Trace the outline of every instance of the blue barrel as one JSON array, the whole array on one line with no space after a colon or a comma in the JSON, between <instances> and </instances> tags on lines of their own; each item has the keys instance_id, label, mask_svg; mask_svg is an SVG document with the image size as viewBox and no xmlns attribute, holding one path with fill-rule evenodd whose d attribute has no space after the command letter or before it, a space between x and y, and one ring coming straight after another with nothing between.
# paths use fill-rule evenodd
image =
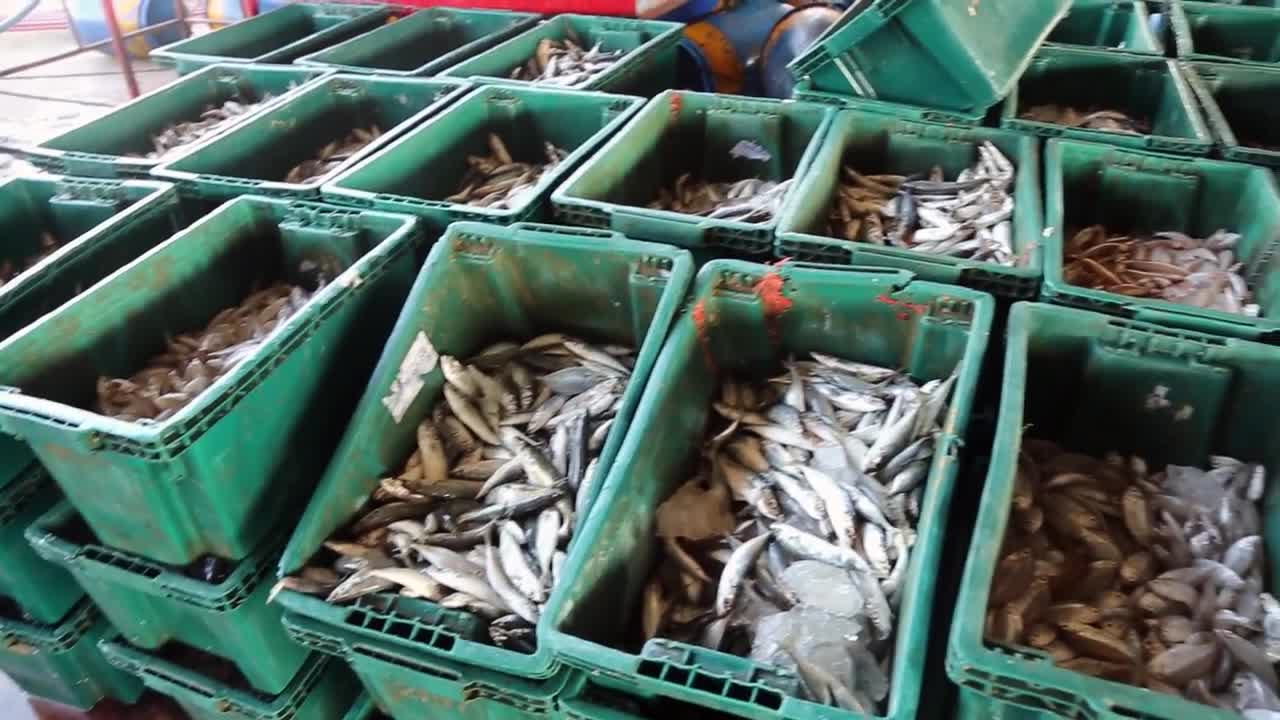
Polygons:
<instances>
[{"instance_id":1,"label":"blue barrel","mask_svg":"<svg viewBox=\"0 0 1280 720\"><path fill-rule=\"evenodd\" d=\"M810 48L816 39L841 17L843 11L830 5L815 4L795 8L782 17L770 31L764 43L758 66L762 94L770 97L791 98L795 82L787 66L797 56Z\"/></svg>"},{"instance_id":2,"label":"blue barrel","mask_svg":"<svg viewBox=\"0 0 1280 720\"><path fill-rule=\"evenodd\" d=\"M206 15L210 23L215 27L221 27L242 20L246 17L241 0L206 0ZM265 8L260 12L266 12Z\"/></svg>"},{"instance_id":3,"label":"blue barrel","mask_svg":"<svg viewBox=\"0 0 1280 720\"><path fill-rule=\"evenodd\" d=\"M122 34L175 18L175 0L113 0L115 15ZM101 0L65 0L73 31L81 44L89 44L110 38L110 34L104 13ZM146 58L150 50L183 39L186 32L181 25L175 25L124 40L126 51L134 58ZM108 44L103 49L109 53L113 52L112 46Z\"/></svg>"},{"instance_id":4,"label":"blue barrel","mask_svg":"<svg viewBox=\"0 0 1280 720\"><path fill-rule=\"evenodd\" d=\"M744 0L738 4L720 9L696 22L689 23L684 30L684 38L681 44L682 67L693 68L704 90L734 94L742 93L749 86L748 67L759 54L771 29L792 8L788 4L774 0Z\"/></svg>"}]
</instances>

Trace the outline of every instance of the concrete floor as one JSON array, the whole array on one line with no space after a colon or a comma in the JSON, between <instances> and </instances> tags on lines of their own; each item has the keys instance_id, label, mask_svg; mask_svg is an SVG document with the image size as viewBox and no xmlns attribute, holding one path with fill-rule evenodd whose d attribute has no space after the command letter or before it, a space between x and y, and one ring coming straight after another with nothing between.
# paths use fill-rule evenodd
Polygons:
<instances>
[{"instance_id":1,"label":"concrete floor","mask_svg":"<svg viewBox=\"0 0 1280 720\"><path fill-rule=\"evenodd\" d=\"M126 84L112 55L99 51L90 51L79 55L12 76L0 78L0 145L38 142L108 111L114 106L130 100ZM0 69L55 54L77 46L70 29L34 31L11 31L0 35ZM140 89L144 93L168 83L177 77L173 71L157 64L144 60L133 63ZM31 169L10 156L0 154L0 177ZM62 8L59 0L45 0L32 15L49 16ZM0 0L0 18L7 17L23 5L23 0Z\"/></svg>"}]
</instances>

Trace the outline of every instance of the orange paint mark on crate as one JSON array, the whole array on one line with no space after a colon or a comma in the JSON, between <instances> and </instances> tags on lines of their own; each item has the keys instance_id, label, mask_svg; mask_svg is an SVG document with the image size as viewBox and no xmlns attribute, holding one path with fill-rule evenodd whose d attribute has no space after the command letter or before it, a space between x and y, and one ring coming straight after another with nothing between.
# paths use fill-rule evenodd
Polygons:
<instances>
[{"instance_id":1,"label":"orange paint mark on crate","mask_svg":"<svg viewBox=\"0 0 1280 720\"><path fill-rule=\"evenodd\" d=\"M887 294L882 294L876 298L877 302L897 307L902 308L896 315L897 319L904 321L908 321L912 319L912 313L919 315L924 315L928 310L928 305L921 303L915 303L903 300L897 300L891 297Z\"/></svg>"},{"instance_id":2,"label":"orange paint mark on crate","mask_svg":"<svg viewBox=\"0 0 1280 720\"><path fill-rule=\"evenodd\" d=\"M783 291L784 285L784 278L775 270L766 274L756 285L754 289L757 296L761 299L771 341L775 344L779 342L780 335L778 321L779 317L794 306L794 302L785 296ZM774 267L781 267L787 260L781 260Z\"/></svg>"},{"instance_id":3,"label":"orange paint mark on crate","mask_svg":"<svg viewBox=\"0 0 1280 720\"><path fill-rule=\"evenodd\" d=\"M704 355L704 360L708 368L713 374L717 372L717 367L714 356L711 350L708 329L708 318L705 304L707 300L703 299L696 303L693 309L692 314L697 336Z\"/></svg>"}]
</instances>

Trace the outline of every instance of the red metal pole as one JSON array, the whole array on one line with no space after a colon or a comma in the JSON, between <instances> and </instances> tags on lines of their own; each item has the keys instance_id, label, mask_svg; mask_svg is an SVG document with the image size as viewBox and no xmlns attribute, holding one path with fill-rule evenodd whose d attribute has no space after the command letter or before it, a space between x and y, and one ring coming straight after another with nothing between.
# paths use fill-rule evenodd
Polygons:
<instances>
[{"instance_id":1,"label":"red metal pole","mask_svg":"<svg viewBox=\"0 0 1280 720\"><path fill-rule=\"evenodd\" d=\"M111 36L112 45L125 78L126 84L131 98L137 98L140 93L137 81L133 71L131 60L127 52L120 28L114 11L113 0L102 0L103 13Z\"/></svg>"}]
</instances>

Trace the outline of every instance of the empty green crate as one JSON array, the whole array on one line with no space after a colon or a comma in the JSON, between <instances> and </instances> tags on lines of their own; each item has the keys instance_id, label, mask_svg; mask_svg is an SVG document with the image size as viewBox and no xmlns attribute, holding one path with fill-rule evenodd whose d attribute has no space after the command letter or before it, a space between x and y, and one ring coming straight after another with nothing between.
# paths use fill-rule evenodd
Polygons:
<instances>
[{"instance_id":1,"label":"empty green crate","mask_svg":"<svg viewBox=\"0 0 1280 720\"><path fill-rule=\"evenodd\" d=\"M1052 29L1046 41L1050 45L1084 46L1147 54L1164 55L1164 47L1150 27L1150 17L1145 3L1141 0L1076 0L1065 17Z\"/></svg>"},{"instance_id":2,"label":"empty green crate","mask_svg":"<svg viewBox=\"0 0 1280 720\"><path fill-rule=\"evenodd\" d=\"M437 352L465 358L498 339L521 340L552 331L572 333L593 341L629 344L639 355L613 426L599 455L597 477L605 477L626 435L656 357L693 275L693 263L687 252L668 246L632 241L607 231L534 225L498 226L473 223L453 224L430 255L345 436L286 549L280 572L293 573L321 549L322 542L345 524L389 471L399 467L416 443L415 427L441 397L443 373L432 369L415 395L397 395L403 366L415 359L424 340ZM317 598L286 591L278 599L294 614L305 615L362 647L407 653L425 665L448 662L541 681L553 675L558 666L546 645L529 655L493 646L470 613L446 610L432 603L390 594L378 594L349 605L331 605ZM403 412L397 418L387 411L393 398Z\"/></svg>"},{"instance_id":3,"label":"empty green crate","mask_svg":"<svg viewBox=\"0 0 1280 720\"><path fill-rule=\"evenodd\" d=\"M149 688L174 699L192 720L345 720L345 713L360 690L358 682L341 662L317 653L311 654L286 687L274 694L256 692L210 676L197 668L187 667L131 646L117 638L102 641L102 652L112 664L137 677Z\"/></svg>"},{"instance_id":4,"label":"empty green crate","mask_svg":"<svg viewBox=\"0 0 1280 720\"><path fill-rule=\"evenodd\" d=\"M812 89L812 81L807 77L796 82L793 89L793 97L797 100L868 112L872 112L912 120L917 120L949 125L972 126L982 124L988 112L984 110L968 113L948 111L880 100L833 92L825 92Z\"/></svg>"},{"instance_id":5,"label":"empty green crate","mask_svg":"<svg viewBox=\"0 0 1280 720\"><path fill-rule=\"evenodd\" d=\"M1194 96L1175 61L1132 54L1048 46L1036 56L1003 107L1001 127L1044 137L1063 137L1126 147L1199 155L1207 154L1212 148L1212 138L1200 113ZM1072 106L1082 113L1098 110L1116 110L1151 122L1151 132L1145 135L1079 128L1020 118L1021 114L1032 107L1045 104Z\"/></svg>"},{"instance_id":6,"label":"empty green crate","mask_svg":"<svg viewBox=\"0 0 1280 720\"><path fill-rule=\"evenodd\" d=\"M0 617L0 670L28 694L87 711L104 698L112 698L127 703L133 703L142 693L142 685L133 677L110 665L98 648L99 639L115 634L109 623L88 600L84 600L59 622L50 624L32 624Z\"/></svg>"},{"instance_id":7,"label":"empty green crate","mask_svg":"<svg viewBox=\"0 0 1280 720\"><path fill-rule=\"evenodd\" d=\"M476 220L503 224L546 219L545 199L562 178L589 156L637 110L642 100L629 96L528 87L483 86L323 186L324 198L333 203L408 213L445 223L457 220ZM515 161L545 163L545 142L569 152L568 158L544 173L531 189L505 210L449 202L445 199L459 191L471 155L489 156L489 134L499 135Z\"/></svg>"},{"instance_id":8,"label":"empty green crate","mask_svg":"<svg viewBox=\"0 0 1280 720\"><path fill-rule=\"evenodd\" d=\"M609 143L553 192L552 199L557 219L575 225L610 228L629 237L684 246L759 255L771 254L778 218L753 224L646 208L658 196L659 188L670 188L681 174L691 173L694 180L731 181L753 178L775 181L804 177L827 133L834 111L825 105L675 91L668 91L652 99ZM742 142L757 144L767 157L735 155L732 151Z\"/></svg>"},{"instance_id":9,"label":"empty green crate","mask_svg":"<svg viewBox=\"0 0 1280 720\"><path fill-rule=\"evenodd\" d=\"M970 113L986 110L1006 96L1054 25L1067 11L1071 0L925 0L872 0L856 3L807 50L787 66L797 80L810 76L815 90L857 95L932 108Z\"/></svg>"},{"instance_id":10,"label":"empty green crate","mask_svg":"<svg viewBox=\"0 0 1280 720\"><path fill-rule=\"evenodd\" d=\"M787 203L778 227L776 255L800 260L847 265L894 267L910 270L923 280L963 285L1009 298L1036 298L1042 273L1041 246L1042 215L1039 152L1035 138L999 129L946 127L847 110L837 115L819 153ZM1014 251L1026 260L1020 267L1006 267L992 263L943 256L825 236L829 209L846 164L865 174L927 174L932 167L940 166L947 177L954 177L977 159L977 145L985 140L993 143L1017 168L1016 184L1011 188L1015 201L1012 241Z\"/></svg>"},{"instance_id":11,"label":"empty green crate","mask_svg":"<svg viewBox=\"0 0 1280 720\"><path fill-rule=\"evenodd\" d=\"M1280 68L1255 65L1212 63L1190 63L1184 71L1187 79L1199 98L1203 112L1223 156L1228 159L1280 168L1280 106L1275 102L1280 95Z\"/></svg>"},{"instance_id":12,"label":"empty green crate","mask_svg":"<svg viewBox=\"0 0 1280 720\"><path fill-rule=\"evenodd\" d=\"M244 558L266 537L284 512L307 497L338 436L433 237L408 217L246 197L225 205L142 255L62 307L0 344L0 413L0 428L27 443L104 545L179 566L208 553L231 559ZM129 376L165 346L166 338L205 325L218 311L238 303L261 283L282 280L314 287L320 270L332 280L263 342L257 350L172 417L160 422L132 423L95 413L97 378Z\"/></svg>"},{"instance_id":13,"label":"empty green crate","mask_svg":"<svg viewBox=\"0 0 1280 720\"><path fill-rule=\"evenodd\" d=\"M1233 62L1272 64L1280 62L1280 10L1270 8L1224 5L1215 3L1182 1L1172 4L1171 19L1179 59L1194 61Z\"/></svg>"},{"instance_id":14,"label":"empty green crate","mask_svg":"<svg viewBox=\"0 0 1280 720\"><path fill-rule=\"evenodd\" d=\"M55 624L62 619L85 593L65 569L40 557L26 541L24 534L28 527L59 501L61 496L53 482L37 464L32 464L17 479L0 489L0 600L6 601L4 612L20 611L23 619L34 623Z\"/></svg>"},{"instance_id":15,"label":"empty green crate","mask_svg":"<svg viewBox=\"0 0 1280 720\"><path fill-rule=\"evenodd\" d=\"M225 133L201 143L180 157L156 167L151 174L177 183L182 194L214 200L254 194L318 200L322 184L389 144L466 93L470 84L452 79L404 78L357 75L334 75L321 80ZM376 125L383 135L355 152L326 175L299 182L286 182L286 175L299 163L315 157L328 143L341 141L355 128L367 129Z\"/></svg>"},{"instance_id":16,"label":"empty green crate","mask_svg":"<svg viewBox=\"0 0 1280 720\"><path fill-rule=\"evenodd\" d=\"M41 250L42 235L46 233L60 241L61 247L0 287L0 341L24 328L157 243L173 231L179 199L168 184L138 181L118 182L41 176L0 180L0 226L6 231L0 247L0 261L20 267ZM7 435L0 434L0 488L26 469L33 459L29 448Z\"/></svg>"},{"instance_id":17,"label":"empty green crate","mask_svg":"<svg viewBox=\"0 0 1280 720\"><path fill-rule=\"evenodd\" d=\"M281 64L367 31L387 22L391 11L386 6L371 4L321 4L295 3L224 27L219 30L185 39L151 51L150 57L162 63L174 65L179 74L189 73L208 65L227 62Z\"/></svg>"},{"instance_id":18,"label":"empty green crate","mask_svg":"<svg viewBox=\"0 0 1280 720\"><path fill-rule=\"evenodd\" d=\"M208 67L177 80L90 121L28 149L26 155L33 164L52 172L94 177L145 177L161 160L145 157L154 147L151 139L176 123L198 120L202 112L230 100L245 103L260 102L269 95L277 102L312 80L327 74L325 70L274 66L225 64ZM264 102L264 106L225 123L203 139L228 130L270 105Z\"/></svg>"},{"instance_id":19,"label":"empty green crate","mask_svg":"<svg viewBox=\"0 0 1280 720\"><path fill-rule=\"evenodd\" d=\"M70 572L128 643L152 650L174 642L232 661L256 689L270 693L281 692L304 661L308 652L288 639L280 623L281 607L266 603L272 585L271 570L278 558L283 534L278 532L247 558L236 563L225 579L213 583L191 576L182 570L103 546L97 542L69 503L61 502L27 529L27 539L41 557Z\"/></svg>"},{"instance_id":20,"label":"empty green crate","mask_svg":"<svg viewBox=\"0 0 1280 720\"><path fill-rule=\"evenodd\" d=\"M1010 513L1022 436L1054 441L1067 450L1098 456L1111 451L1143 456L1154 471L1170 463L1206 467L1209 455L1226 455L1265 465L1269 477L1280 470L1271 411L1280 401L1280 348L1126 320L1081 310L1021 302L1010 313L998 428L952 626L947 658L947 673L963 688L960 719L977 720L999 717L1014 720L1048 720L1058 717L1227 720L1241 716L1147 689L1091 677L1054 666L1047 652L984 641L989 592ZM1276 591L1277 554L1268 555L1269 590ZM1162 388L1170 404L1156 408L1147 400L1155 388ZM1275 537L1276 515L1267 512L1265 534ZM1273 508L1277 491L1271 485L1264 503Z\"/></svg>"},{"instance_id":21,"label":"empty green crate","mask_svg":"<svg viewBox=\"0 0 1280 720\"><path fill-rule=\"evenodd\" d=\"M360 680L372 704L383 709L385 716L397 720L544 720L553 717L560 691L574 676L564 670L542 681L512 676L489 668L462 665L448 661L428 660L419 653L400 647L367 644L350 629L323 623L291 611L285 613L284 626L296 641L310 648L345 659Z\"/></svg>"},{"instance_id":22,"label":"empty green crate","mask_svg":"<svg viewBox=\"0 0 1280 720\"><path fill-rule=\"evenodd\" d=\"M1222 161L1171 157L1071 141L1050 141L1045 150L1046 201L1045 270L1042 298L1048 301L1189 330L1280 343L1280 272L1275 272L1280 235L1280 190L1272 173L1264 168ZM1242 272L1262 309L1260 319L1156 299L1138 298L1067 284L1063 274L1063 247L1075 232L1098 222L1114 233L1148 233L1173 230L1204 238L1221 228L1242 234L1235 253L1243 267Z\"/></svg>"},{"instance_id":23,"label":"empty green crate","mask_svg":"<svg viewBox=\"0 0 1280 720\"><path fill-rule=\"evenodd\" d=\"M375 30L300 58L298 64L339 69L348 72L373 73L381 75L435 75L531 26L538 19L534 14L487 10L474 10L435 7L419 10Z\"/></svg>"},{"instance_id":24,"label":"empty green crate","mask_svg":"<svg viewBox=\"0 0 1280 720\"><path fill-rule=\"evenodd\" d=\"M918 532L897 621L887 718L916 718L924 688L924 662L935 601L934 591L966 429L994 313L995 302L987 293L916 280L906 270L821 267L788 263L779 267L719 259L701 268L688 311L677 320L655 366L650 382L617 460L565 565L565 577L575 578L568 590L552 598L544 611L541 637L565 663L585 673L595 685L668 705L661 718L679 709L684 717L734 717L806 720L857 716L797 698L799 679L793 672L689 644L660 639L650 640L639 653L617 648L639 620L640 597L660 543L653 538L655 509L688 477L689 464L697 458L712 402L724 376L767 378L788 356L814 351L906 370L917 382L959 374L927 482ZM762 297L763 288L786 301Z\"/></svg>"},{"instance_id":25,"label":"empty green crate","mask_svg":"<svg viewBox=\"0 0 1280 720\"><path fill-rule=\"evenodd\" d=\"M443 74L484 83L527 85L535 83L510 78L512 71L532 58L540 42L545 39L556 40L571 39L587 49L598 45L603 52L622 51L626 53L612 65L574 89L635 94L649 96L675 86L678 48L682 36L682 25L678 23L624 18L566 14L557 16L450 68Z\"/></svg>"}]
</instances>

